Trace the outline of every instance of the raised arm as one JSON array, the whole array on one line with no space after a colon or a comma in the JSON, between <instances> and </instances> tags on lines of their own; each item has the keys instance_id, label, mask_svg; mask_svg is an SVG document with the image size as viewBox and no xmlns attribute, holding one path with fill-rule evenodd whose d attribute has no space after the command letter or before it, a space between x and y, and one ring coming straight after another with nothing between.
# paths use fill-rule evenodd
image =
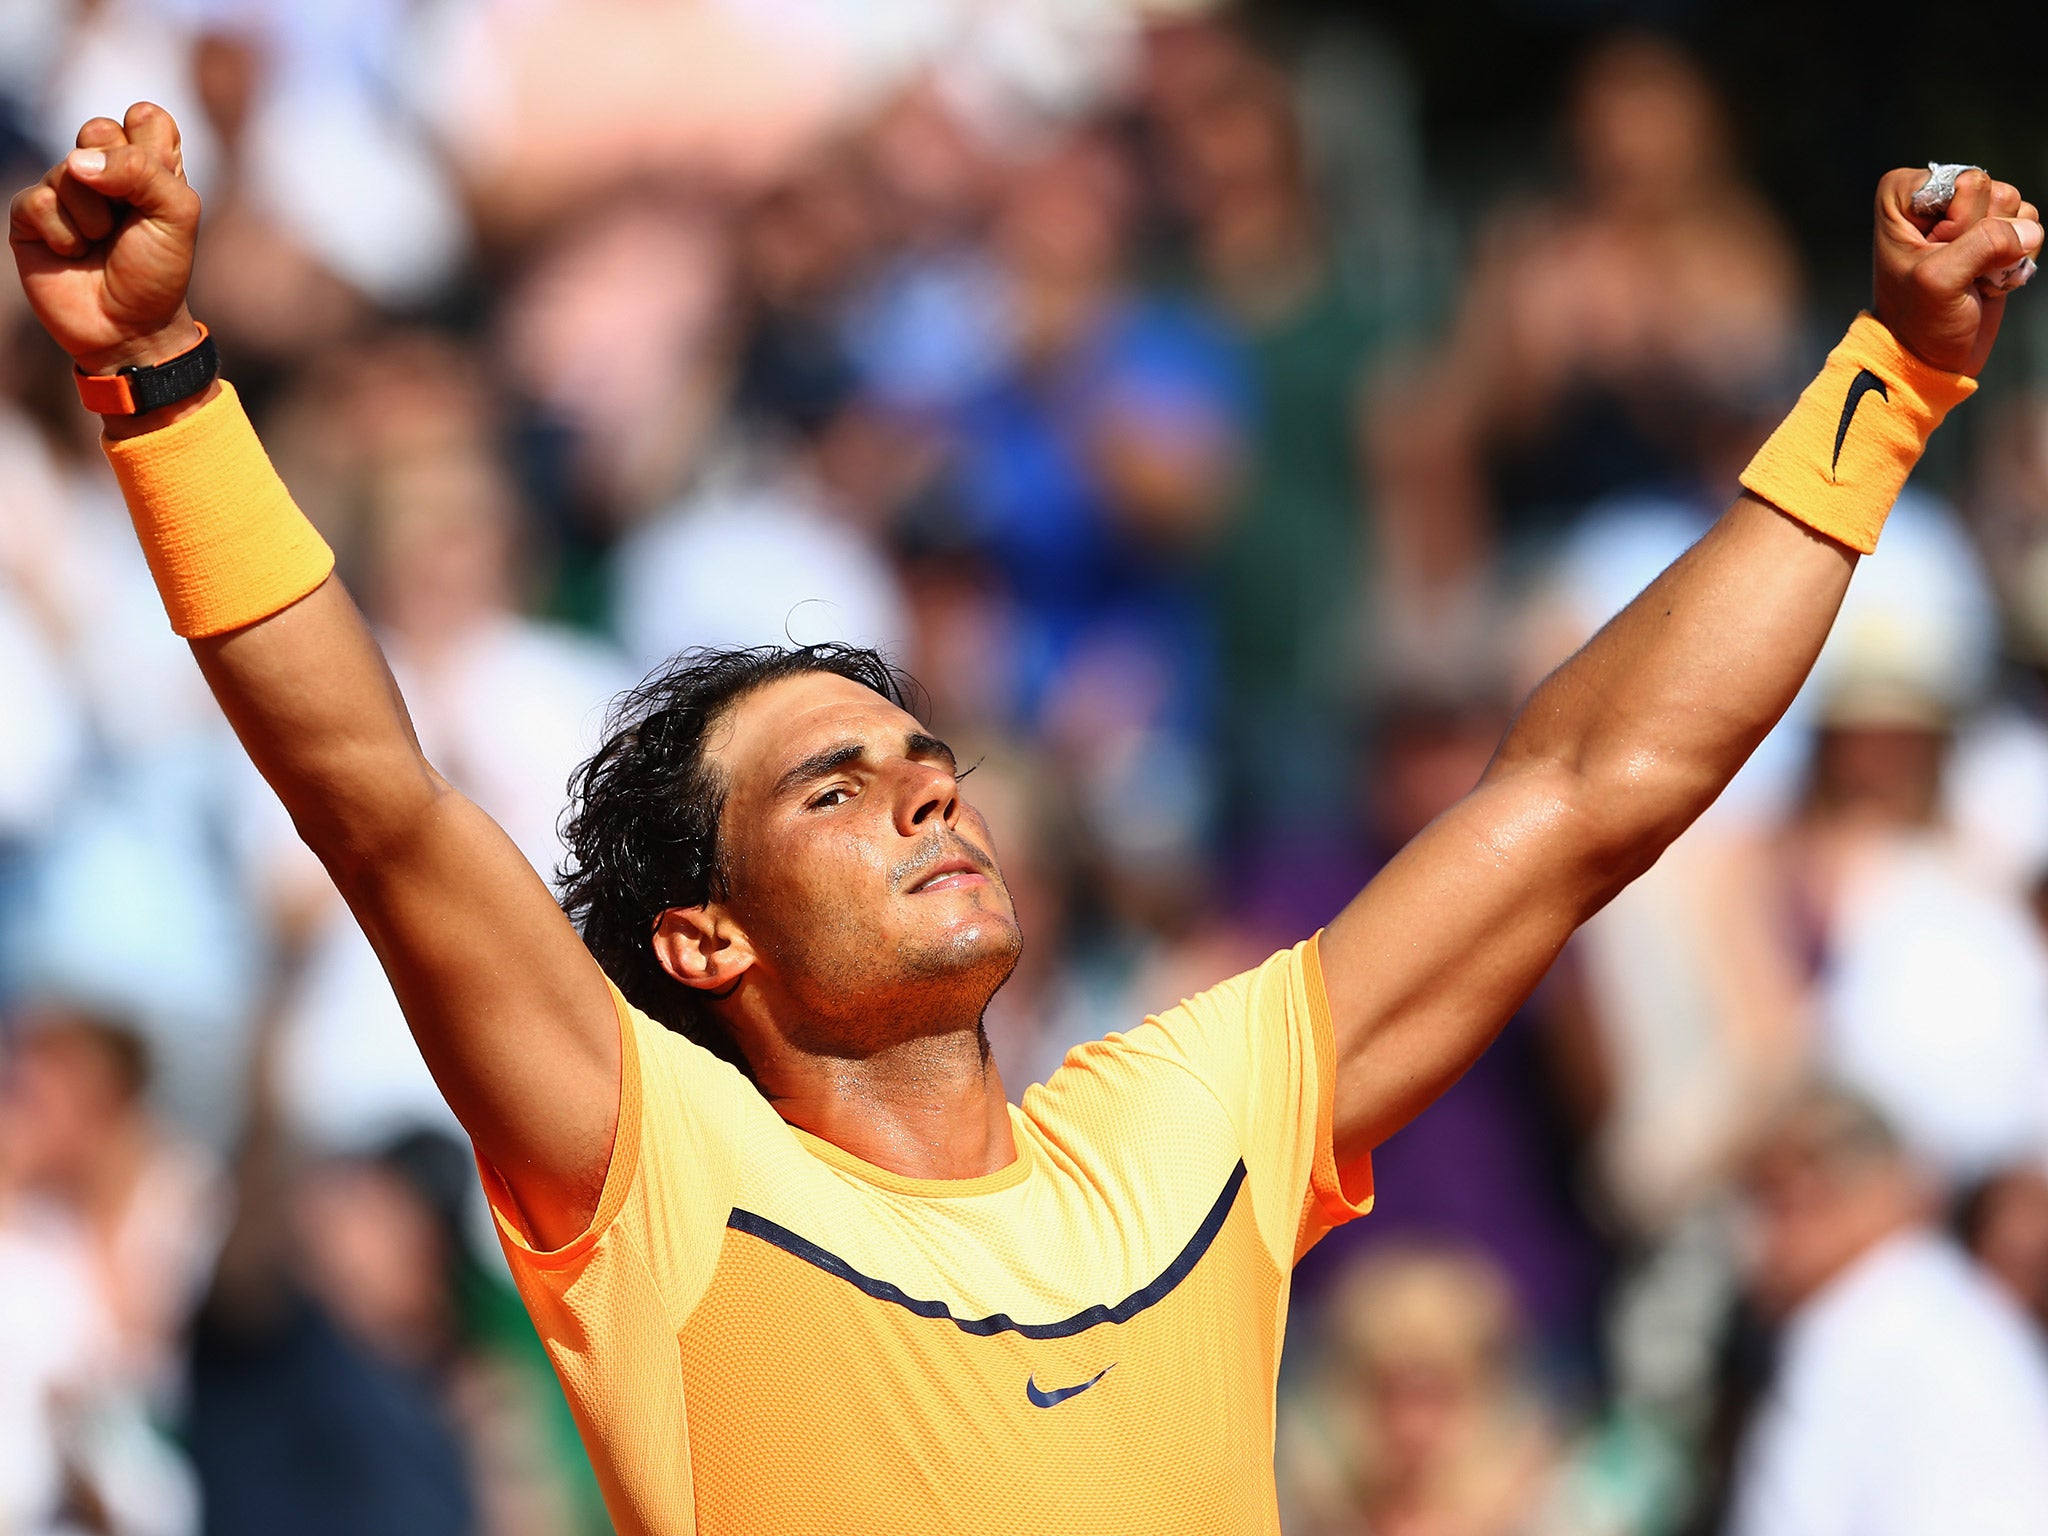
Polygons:
<instances>
[{"instance_id":1,"label":"raised arm","mask_svg":"<svg viewBox=\"0 0 2048 1536\"><path fill-rule=\"evenodd\" d=\"M617 1113L619 1065L616 1023L603 976L542 882L505 834L426 762L383 656L324 555L324 546L283 496L232 401L217 384L202 395L141 417L107 417L107 435L160 584L211 688L248 753L332 876L380 957L435 1081L482 1152L503 1174L543 1243L573 1237L597 1204ZM137 104L122 123L96 118L80 131L77 151L11 203L9 236L25 291L38 318L87 375L160 362L189 352L200 336L184 304L199 216L198 196L184 183L176 126L159 107ZM248 576L277 550L281 576L280 599L264 602ZM269 500L261 520L238 503Z\"/></svg>"},{"instance_id":2,"label":"raised arm","mask_svg":"<svg viewBox=\"0 0 2048 1536\"><path fill-rule=\"evenodd\" d=\"M2006 301L1979 291L1979 281L2039 249L2043 230L2017 191L1978 172L1964 176L1945 219L1916 218L1909 205L1926 172L1891 172L1877 193L1874 322L1862 320L1744 479L1769 495L1743 494L1707 534L1528 699L1478 788L1413 841L1328 927L1320 944L1337 1050L1336 1137L1340 1162L1364 1154L1423 1109L1472 1063L1540 979L1575 928L1645 869L1714 799L1791 702L1818 655L1859 556L1871 543L1925 434L1985 363Z\"/></svg>"}]
</instances>

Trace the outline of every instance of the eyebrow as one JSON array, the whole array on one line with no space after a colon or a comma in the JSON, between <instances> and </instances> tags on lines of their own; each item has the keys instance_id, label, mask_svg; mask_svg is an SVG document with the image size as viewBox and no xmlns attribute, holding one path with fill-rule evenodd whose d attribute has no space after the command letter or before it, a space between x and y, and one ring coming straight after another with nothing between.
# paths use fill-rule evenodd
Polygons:
<instances>
[{"instance_id":1,"label":"eyebrow","mask_svg":"<svg viewBox=\"0 0 2048 1536\"><path fill-rule=\"evenodd\" d=\"M778 798L829 776L862 758L867 752L867 744L857 741L845 741L813 753L784 772L777 781L774 792ZM904 755L910 759L935 758L944 763L950 773L957 770L957 756L945 742L923 731L912 731L905 736Z\"/></svg>"}]
</instances>

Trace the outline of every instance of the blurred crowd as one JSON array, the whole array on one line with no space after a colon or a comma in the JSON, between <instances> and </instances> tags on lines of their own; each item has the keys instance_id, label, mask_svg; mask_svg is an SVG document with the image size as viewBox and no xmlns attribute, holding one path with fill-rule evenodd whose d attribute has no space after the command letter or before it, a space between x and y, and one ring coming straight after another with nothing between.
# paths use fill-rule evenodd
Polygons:
<instances>
[{"instance_id":1,"label":"blurred crowd","mask_svg":"<svg viewBox=\"0 0 2048 1536\"><path fill-rule=\"evenodd\" d=\"M987 1026L1015 1093L1062 1056L1309 933L1482 772L1518 698L1694 539L1849 314L1815 312L1805 258L1756 184L1715 83L1680 46L1645 35L1598 38L1559 92L1554 132L1483 189L1435 186L1414 78L1396 45L1354 23L1275 49L1209 6L1071 0L14 0L0 7L0 160L12 188L36 177L87 118L148 97L176 114L207 213L193 298L278 463L382 637L430 757L552 874L565 784L618 690L678 648L841 638L882 645L920 679L996 836L1028 945ZM2048 1530L2048 397L2017 336L2007 382L1959 415L1949 483L1908 489L1807 690L1721 803L1582 933L1484 1061L1376 1157L1378 1206L1303 1262L1281 1384L1279 1486L1289 1536L1815 1536ZM608 1529L565 1410L482 1221L466 1145L419 1063L369 948L237 748L163 616L67 370L5 281L0 304L0 1533L555 1535Z\"/></svg>"}]
</instances>

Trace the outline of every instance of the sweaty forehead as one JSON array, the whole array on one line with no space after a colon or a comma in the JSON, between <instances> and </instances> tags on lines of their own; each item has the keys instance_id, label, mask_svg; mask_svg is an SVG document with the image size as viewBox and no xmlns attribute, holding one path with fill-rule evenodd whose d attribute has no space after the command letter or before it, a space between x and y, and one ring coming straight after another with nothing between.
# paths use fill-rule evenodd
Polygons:
<instances>
[{"instance_id":1,"label":"sweaty forehead","mask_svg":"<svg viewBox=\"0 0 2048 1536\"><path fill-rule=\"evenodd\" d=\"M802 673L763 685L738 701L707 739L707 756L724 773L732 797L765 794L785 770L819 750L849 738L901 742L906 733L920 728L914 717L865 685L831 673Z\"/></svg>"}]
</instances>

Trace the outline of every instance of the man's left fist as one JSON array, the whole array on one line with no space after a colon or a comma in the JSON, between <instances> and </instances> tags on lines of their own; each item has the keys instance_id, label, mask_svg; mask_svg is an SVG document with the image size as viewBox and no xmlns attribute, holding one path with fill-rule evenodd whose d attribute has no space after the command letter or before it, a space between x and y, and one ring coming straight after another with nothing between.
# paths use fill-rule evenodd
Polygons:
<instances>
[{"instance_id":1,"label":"man's left fist","mask_svg":"<svg viewBox=\"0 0 2048 1536\"><path fill-rule=\"evenodd\" d=\"M1912 209L1913 196L1930 177L1926 169L1908 168L1892 171L1881 180L1876 197L1873 311L1901 343L1929 364L1945 371L1977 376L1988 358L2003 315L2005 294L1982 292L1978 281L2039 253L2044 235L2038 211L2015 187L1974 169L1962 173L1945 213L1924 216Z\"/></svg>"}]
</instances>

